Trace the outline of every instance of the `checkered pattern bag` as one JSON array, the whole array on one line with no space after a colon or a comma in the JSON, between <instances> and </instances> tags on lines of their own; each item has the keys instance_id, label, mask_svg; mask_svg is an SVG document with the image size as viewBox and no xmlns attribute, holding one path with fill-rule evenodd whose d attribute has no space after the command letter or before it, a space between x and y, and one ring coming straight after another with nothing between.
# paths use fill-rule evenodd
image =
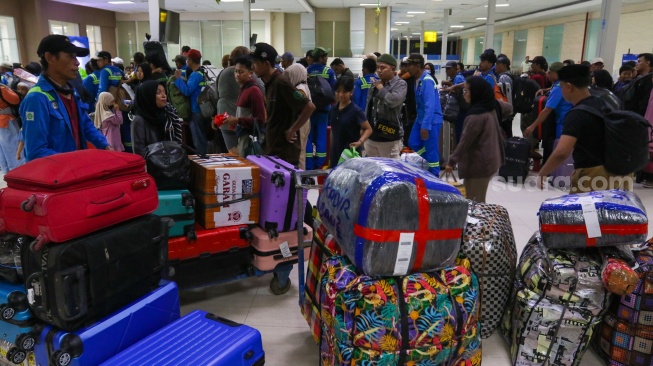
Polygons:
<instances>
[{"instance_id":1,"label":"checkered pattern bag","mask_svg":"<svg viewBox=\"0 0 653 366\"><path fill-rule=\"evenodd\" d=\"M636 270L640 277L640 280L635 290L632 294L621 297L616 315L620 318L629 322L649 326L653 326L653 245L646 250L640 251L636 253L636 259L640 266Z\"/></svg>"},{"instance_id":2,"label":"checkered pattern bag","mask_svg":"<svg viewBox=\"0 0 653 366\"><path fill-rule=\"evenodd\" d=\"M467 223L465 228L461 250L470 260L472 269L479 279L480 287L481 310L480 317L482 339L491 336L500 321L510 295L517 259L516 245L508 212L503 206L469 201L469 206Z\"/></svg>"},{"instance_id":3,"label":"checkered pattern bag","mask_svg":"<svg viewBox=\"0 0 653 366\"><path fill-rule=\"evenodd\" d=\"M604 318L598 338L599 347L595 347L600 355L607 359L609 365L622 366L653 366L653 326L648 326L640 324L634 324L619 318L614 313L608 313Z\"/></svg>"}]
</instances>

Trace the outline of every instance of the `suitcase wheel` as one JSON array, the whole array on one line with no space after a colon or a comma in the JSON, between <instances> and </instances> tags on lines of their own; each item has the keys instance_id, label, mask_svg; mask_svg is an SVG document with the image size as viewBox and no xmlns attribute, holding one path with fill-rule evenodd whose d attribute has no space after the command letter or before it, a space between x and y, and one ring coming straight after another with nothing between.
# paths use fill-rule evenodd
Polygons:
<instances>
[{"instance_id":1,"label":"suitcase wheel","mask_svg":"<svg viewBox=\"0 0 653 366\"><path fill-rule=\"evenodd\" d=\"M14 364L20 364L25 360L26 356L26 352L17 348L18 347L13 347L7 352L6 357L7 359Z\"/></svg>"},{"instance_id":2,"label":"suitcase wheel","mask_svg":"<svg viewBox=\"0 0 653 366\"><path fill-rule=\"evenodd\" d=\"M278 230L275 228L268 230L268 234L271 239L277 238L279 235Z\"/></svg>"},{"instance_id":3,"label":"suitcase wheel","mask_svg":"<svg viewBox=\"0 0 653 366\"><path fill-rule=\"evenodd\" d=\"M33 210L36 203L36 197L35 195L31 195L29 198L21 203L21 209L25 212L29 212Z\"/></svg>"},{"instance_id":4,"label":"suitcase wheel","mask_svg":"<svg viewBox=\"0 0 653 366\"><path fill-rule=\"evenodd\" d=\"M30 249L32 252L36 252L40 251L43 246L46 242L46 238L41 235L39 235L35 240L30 243Z\"/></svg>"},{"instance_id":5,"label":"suitcase wheel","mask_svg":"<svg viewBox=\"0 0 653 366\"><path fill-rule=\"evenodd\" d=\"M281 187L285 186L285 182L283 173L279 172L274 172L271 177L272 183L273 183L275 187Z\"/></svg>"},{"instance_id":6,"label":"suitcase wheel","mask_svg":"<svg viewBox=\"0 0 653 366\"><path fill-rule=\"evenodd\" d=\"M28 352L34 349L35 344L36 342L35 338L31 335L27 333L23 333L25 334L20 334L16 339L16 345L21 349Z\"/></svg>"},{"instance_id":7,"label":"suitcase wheel","mask_svg":"<svg viewBox=\"0 0 653 366\"><path fill-rule=\"evenodd\" d=\"M72 359L71 354L67 352L61 350L57 350L59 351L54 352L50 361L52 365L61 366L67 366L71 363Z\"/></svg>"},{"instance_id":8,"label":"suitcase wheel","mask_svg":"<svg viewBox=\"0 0 653 366\"><path fill-rule=\"evenodd\" d=\"M15 317L16 312L14 308L7 305L8 304L3 304L0 308L0 316L3 320L7 321L13 319L14 315Z\"/></svg>"},{"instance_id":9,"label":"suitcase wheel","mask_svg":"<svg viewBox=\"0 0 653 366\"><path fill-rule=\"evenodd\" d=\"M286 283L284 287L280 287L279 279L276 273L275 273L270 283L270 289L274 295L281 295L287 293L291 286L291 280L288 278Z\"/></svg>"}]
</instances>

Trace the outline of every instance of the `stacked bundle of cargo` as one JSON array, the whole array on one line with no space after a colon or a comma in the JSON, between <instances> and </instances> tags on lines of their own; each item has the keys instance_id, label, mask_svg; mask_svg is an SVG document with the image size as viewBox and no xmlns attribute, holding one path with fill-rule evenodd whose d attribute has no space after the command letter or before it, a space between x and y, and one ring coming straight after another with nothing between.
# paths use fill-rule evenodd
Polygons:
<instances>
[{"instance_id":1,"label":"stacked bundle of cargo","mask_svg":"<svg viewBox=\"0 0 653 366\"><path fill-rule=\"evenodd\" d=\"M634 260L628 246L643 243L649 226L646 212L639 198L633 192L619 191L602 191L565 196L547 200L542 204L539 212L541 237L539 232L532 237L521 255L511 298L512 307L507 308L501 325L504 334L512 346L511 353L514 363L522 365L536 365L547 363L562 365L575 365L579 364L593 334L610 304L610 292L622 295L631 293L635 289L638 278L632 267Z\"/></svg>"},{"instance_id":2,"label":"stacked bundle of cargo","mask_svg":"<svg viewBox=\"0 0 653 366\"><path fill-rule=\"evenodd\" d=\"M145 161L137 155L96 150L84 150L37 159L10 172L5 177L8 187L0 191L0 229L3 233L0 242L0 259L4 266L1 272L0 293L4 296L0 326L7 359L16 365L25 362L60 365L76 364L93 365L101 362L179 317L179 301L176 285L161 279L167 270L167 242L169 221L150 214L156 209L158 201L154 180L145 171Z\"/></svg>"},{"instance_id":3,"label":"stacked bundle of cargo","mask_svg":"<svg viewBox=\"0 0 653 366\"><path fill-rule=\"evenodd\" d=\"M323 226L318 227L313 253L329 253L330 257L312 255L303 312L312 327L315 338L321 341L321 362L325 365L338 365L356 362L401 365L423 362L436 365L480 364L481 358L478 316L478 281L467 265L456 265L462 233L467 215L468 203L457 190L429 173L396 160L359 158L345 161L330 173L318 200L318 210ZM315 273L320 262L319 274ZM341 251L344 255L332 255Z\"/></svg>"}]
</instances>

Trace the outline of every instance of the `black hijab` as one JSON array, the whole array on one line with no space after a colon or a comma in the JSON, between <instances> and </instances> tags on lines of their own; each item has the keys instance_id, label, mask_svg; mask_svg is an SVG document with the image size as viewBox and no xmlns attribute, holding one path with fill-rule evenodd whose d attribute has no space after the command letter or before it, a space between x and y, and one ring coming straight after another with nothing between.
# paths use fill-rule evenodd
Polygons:
<instances>
[{"instance_id":1,"label":"black hijab","mask_svg":"<svg viewBox=\"0 0 653 366\"><path fill-rule=\"evenodd\" d=\"M151 79L152 71L152 70L149 63L144 62L144 63L139 64L137 67L137 72L140 67L143 73L143 78L142 80L143 82ZM141 82L141 80L138 81Z\"/></svg>"},{"instance_id":2,"label":"black hijab","mask_svg":"<svg viewBox=\"0 0 653 366\"><path fill-rule=\"evenodd\" d=\"M136 90L135 109L135 115L140 116L144 119L145 122L153 126L158 130L162 131L164 130L167 118L165 108L159 108L156 104L156 95L159 84L157 81L150 80L142 83Z\"/></svg>"},{"instance_id":3,"label":"black hijab","mask_svg":"<svg viewBox=\"0 0 653 366\"><path fill-rule=\"evenodd\" d=\"M481 114L496 110L496 103L494 91L492 87L485 79L479 76L475 76L467 79L466 82L469 86L470 100L470 107L467 112L468 115Z\"/></svg>"}]
</instances>

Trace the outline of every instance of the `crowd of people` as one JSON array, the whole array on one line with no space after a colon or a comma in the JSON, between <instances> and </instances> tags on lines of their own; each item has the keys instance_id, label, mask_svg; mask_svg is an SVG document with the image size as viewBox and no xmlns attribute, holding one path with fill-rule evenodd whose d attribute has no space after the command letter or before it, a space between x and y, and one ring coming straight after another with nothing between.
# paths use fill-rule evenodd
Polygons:
<instances>
[{"instance_id":1,"label":"crowd of people","mask_svg":"<svg viewBox=\"0 0 653 366\"><path fill-rule=\"evenodd\" d=\"M539 173L541 186L547 176L572 153L576 170L572 179L572 190L582 190L577 183L580 176L612 176L602 165L602 121L576 106L624 108L645 116L653 123L653 107L651 100L653 54L640 54L636 63L627 63L620 67L618 79L614 81L600 58L578 64L571 60L550 63L543 57L526 58L520 68L513 68L507 56L488 49L481 54L477 68L468 71L462 63L450 61L445 64L446 80L438 81L435 75L436 67L420 54L411 54L400 60L389 54L369 53L362 61L362 75L354 75L341 58L332 59L327 67L330 50L319 46L297 60L291 52L280 54L270 44L258 43L253 48L237 47L222 59L223 70L218 71L196 50L186 46L172 59L174 72L161 52L135 53L129 64L105 51L100 51L81 69L77 57L89 56L89 50L76 46L64 35L50 35L42 39L38 48L39 63L25 65L3 63L0 67L2 99L6 106L0 109L0 166L5 173L27 161L57 153L87 148L109 149L144 154L148 145L160 141L177 141L198 154L230 152L244 156L260 149L305 169L317 169L336 166L343 150L354 149L360 154L370 157L398 158L403 151L412 150L425 160L430 172L437 175L442 167L448 173L457 168L469 198L484 202L489 182L504 161L503 140L512 136L513 111L510 98L502 94L500 86L514 83L517 78L533 79L539 87L537 95L548 94L546 105L537 118L522 127L524 136L528 136L549 117L555 117L557 147L549 151ZM443 112L440 94L454 95L460 109L454 122L455 147L447 160L441 159ZM209 87L216 95L215 115L222 117L219 125L203 109L199 97ZM653 187L653 175L642 171L639 176L647 187ZM34 75L30 83L24 75Z\"/></svg>"}]
</instances>

